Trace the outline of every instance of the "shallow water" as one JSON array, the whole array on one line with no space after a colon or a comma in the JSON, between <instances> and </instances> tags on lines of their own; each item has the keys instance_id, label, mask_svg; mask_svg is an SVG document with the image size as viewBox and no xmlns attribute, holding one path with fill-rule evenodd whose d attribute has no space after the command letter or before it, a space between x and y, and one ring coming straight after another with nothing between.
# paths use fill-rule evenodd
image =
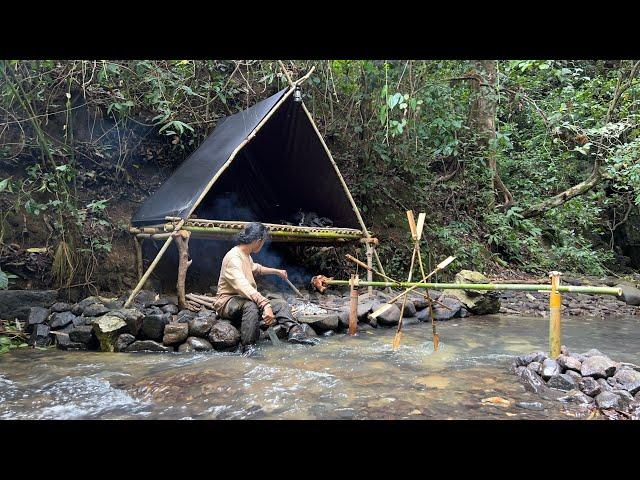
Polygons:
<instances>
[{"instance_id":1,"label":"shallow water","mask_svg":"<svg viewBox=\"0 0 640 480\"><path fill-rule=\"evenodd\" d=\"M439 322L440 348L434 353L431 338L431 324L405 326L401 347L393 353L390 346L396 329L364 330L355 337L343 335L320 337L321 343L315 346L291 345L276 347L267 343L259 346L248 356L216 352L190 354L67 352L56 350L14 350L0 357L0 419L405 419L560 419L583 418L587 414L576 407L545 400L525 390L510 371L513 356L547 348L548 318L485 316ZM640 317L578 318L563 318L563 342L574 352L596 348L618 361L640 363ZM517 406L517 402L541 402L543 410L531 410ZM500 397L505 400L484 401L492 397Z\"/></svg>"}]
</instances>

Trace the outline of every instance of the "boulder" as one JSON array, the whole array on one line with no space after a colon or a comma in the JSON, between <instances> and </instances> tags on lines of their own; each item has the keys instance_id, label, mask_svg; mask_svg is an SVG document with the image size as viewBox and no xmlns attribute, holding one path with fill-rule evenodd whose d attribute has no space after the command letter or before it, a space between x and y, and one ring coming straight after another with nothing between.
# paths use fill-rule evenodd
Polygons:
<instances>
[{"instance_id":1,"label":"boulder","mask_svg":"<svg viewBox=\"0 0 640 480\"><path fill-rule=\"evenodd\" d=\"M145 307L151 307L153 306L158 307L162 307L167 305L171 303L177 303L177 299L176 298L176 302L172 302L172 298L168 296L163 295L159 295L155 298L147 302L145 302Z\"/></svg>"},{"instance_id":2,"label":"boulder","mask_svg":"<svg viewBox=\"0 0 640 480\"><path fill-rule=\"evenodd\" d=\"M43 347L49 346L52 342L52 339L50 335L50 328L45 324L42 323L34 325L30 338L29 337L28 344L32 346Z\"/></svg>"},{"instance_id":3,"label":"boulder","mask_svg":"<svg viewBox=\"0 0 640 480\"><path fill-rule=\"evenodd\" d=\"M434 303L433 313L435 320L447 320L452 318L456 316L459 312L462 307L462 302L457 298L448 296L442 296L438 301L450 308L448 309Z\"/></svg>"},{"instance_id":4,"label":"boulder","mask_svg":"<svg viewBox=\"0 0 640 480\"><path fill-rule=\"evenodd\" d=\"M565 374L558 374L550 377L547 384L550 388L554 388L559 390L568 391L575 389L577 386L575 379L569 375Z\"/></svg>"},{"instance_id":5,"label":"boulder","mask_svg":"<svg viewBox=\"0 0 640 480\"><path fill-rule=\"evenodd\" d=\"M424 308L426 309L418 310L416 314L416 318L421 322L425 322L430 321L430 317L429 310L428 308Z\"/></svg>"},{"instance_id":6,"label":"boulder","mask_svg":"<svg viewBox=\"0 0 640 480\"><path fill-rule=\"evenodd\" d=\"M195 350L191 343L187 342L181 344L178 349L178 352L183 353L187 353L194 352Z\"/></svg>"},{"instance_id":7,"label":"boulder","mask_svg":"<svg viewBox=\"0 0 640 480\"><path fill-rule=\"evenodd\" d=\"M635 395L636 393L640 392L640 372L630 369L624 368L616 371L614 377L613 377L622 390L628 391L631 395Z\"/></svg>"},{"instance_id":8,"label":"boulder","mask_svg":"<svg viewBox=\"0 0 640 480\"><path fill-rule=\"evenodd\" d=\"M100 303L96 303L88 306L83 310L83 317L94 317L103 315L111 311L107 307Z\"/></svg>"},{"instance_id":9,"label":"boulder","mask_svg":"<svg viewBox=\"0 0 640 480\"><path fill-rule=\"evenodd\" d=\"M111 311L110 315L118 317L123 319L127 325L128 332L134 336L137 336L140 331L141 330L144 318L144 314L139 310L135 308L130 308L124 309L125 308Z\"/></svg>"},{"instance_id":10,"label":"boulder","mask_svg":"<svg viewBox=\"0 0 640 480\"><path fill-rule=\"evenodd\" d=\"M609 383L604 378L600 378L596 380L596 381L600 387L600 388L602 392L609 391L609 392L613 390L613 389ZM591 378L589 377L582 377L585 378Z\"/></svg>"},{"instance_id":11,"label":"boulder","mask_svg":"<svg viewBox=\"0 0 640 480\"><path fill-rule=\"evenodd\" d=\"M400 309L394 304L384 312L376 317L377 324L385 326L390 326L397 325L399 321L400 317ZM373 310L375 310L384 304L374 304Z\"/></svg>"},{"instance_id":12,"label":"boulder","mask_svg":"<svg viewBox=\"0 0 640 480\"><path fill-rule=\"evenodd\" d=\"M376 308L382 304L377 301L373 300L369 300L359 303L357 307L357 316L359 321L363 321L367 319L368 314L372 311L376 304Z\"/></svg>"},{"instance_id":13,"label":"boulder","mask_svg":"<svg viewBox=\"0 0 640 480\"><path fill-rule=\"evenodd\" d=\"M186 344L189 344L189 351L208 351L213 349L211 343L207 340L203 338L195 337L188 337Z\"/></svg>"},{"instance_id":14,"label":"boulder","mask_svg":"<svg viewBox=\"0 0 640 480\"><path fill-rule=\"evenodd\" d=\"M595 397L602 392L602 388L596 380L591 377L583 377L578 384L580 390L587 395L591 397Z\"/></svg>"},{"instance_id":15,"label":"boulder","mask_svg":"<svg viewBox=\"0 0 640 480\"><path fill-rule=\"evenodd\" d=\"M566 369L565 374L568 375L573 378L576 383L576 384L580 382L583 377L577 372L573 370L567 370Z\"/></svg>"},{"instance_id":16,"label":"boulder","mask_svg":"<svg viewBox=\"0 0 640 480\"><path fill-rule=\"evenodd\" d=\"M124 352L137 352L141 351L164 352L172 352L174 351L173 347L163 345L159 343L152 340L138 340L133 342L125 348Z\"/></svg>"},{"instance_id":17,"label":"boulder","mask_svg":"<svg viewBox=\"0 0 640 480\"><path fill-rule=\"evenodd\" d=\"M348 308L346 309L342 309L341 311L337 312L338 316L339 326L341 328L348 328L349 322L349 310Z\"/></svg>"},{"instance_id":18,"label":"boulder","mask_svg":"<svg viewBox=\"0 0 640 480\"><path fill-rule=\"evenodd\" d=\"M426 299L422 296L420 295L410 294L409 297L416 310L422 310L428 307L428 303ZM436 298L438 297L434 297L432 298Z\"/></svg>"},{"instance_id":19,"label":"boulder","mask_svg":"<svg viewBox=\"0 0 640 480\"><path fill-rule=\"evenodd\" d=\"M209 333L212 327L217 320L215 314L211 314L207 315L197 315L187 321L188 328L188 332L189 336L202 337L206 337Z\"/></svg>"},{"instance_id":20,"label":"boulder","mask_svg":"<svg viewBox=\"0 0 640 480\"><path fill-rule=\"evenodd\" d=\"M616 364L606 356L596 355L594 356L590 356L582 363L580 371L583 376L589 376L595 378L606 378L612 376L616 370Z\"/></svg>"},{"instance_id":21,"label":"boulder","mask_svg":"<svg viewBox=\"0 0 640 480\"><path fill-rule=\"evenodd\" d=\"M406 303L405 304L403 316L406 317L414 317L416 314L417 310L415 306L411 300L407 299ZM399 308L402 309L402 301L399 301L394 304Z\"/></svg>"},{"instance_id":22,"label":"boulder","mask_svg":"<svg viewBox=\"0 0 640 480\"><path fill-rule=\"evenodd\" d=\"M145 338L150 340L161 341L164 333L165 326L169 323L171 315L169 314L162 314L160 315L149 315L144 317L142 325L141 331Z\"/></svg>"},{"instance_id":23,"label":"boulder","mask_svg":"<svg viewBox=\"0 0 640 480\"><path fill-rule=\"evenodd\" d=\"M564 355L560 355L556 360L561 367L566 370L572 370L577 372L581 372L581 362L575 358L570 356Z\"/></svg>"},{"instance_id":24,"label":"boulder","mask_svg":"<svg viewBox=\"0 0 640 480\"><path fill-rule=\"evenodd\" d=\"M49 320L49 325L51 329L56 330L66 326L73 323L74 319L78 322L77 318L74 314L69 311L64 311L66 312L54 313L52 314Z\"/></svg>"},{"instance_id":25,"label":"boulder","mask_svg":"<svg viewBox=\"0 0 640 480\"><path fill-rule=\"evenodd\" d=\"M587 405L593 402L593 399L589 396L585 394L581 391L577 389L573 389L569 391L568 395L559 398L558 400L564 403L575 403L581 405Z\"/></svg>"},{"instance_id":26,"label":"boulder","mask_svg":"<svg viewBox=\"0 0 640 480\"><path fill-rule=\"evenodd\" d=\"M140 290L134 299L133 302L142 306L149 303L153 302L159 295L153 291L147 290Z\"/></svg>"},{"instance_id":27,"label":"boulder","mask_svg":"<svg viewBox=\"0 0 640 480\"><path fill-rule=\"evenodd\" d=\"M16 318L20 320L26 320L29 316L32 307L48 307L56 301L57 291L53 290L0 290L0 318L11 320Z\"/></svg>"},{"instance_id":28,"label":"boulder","mask_svg":"<svg viewBox=\"0 0 640 480\"><path fill-rule=\"evenodd\" d=\"M165 345L176 345L181 344L186 341L189 335L189 331L188 324L184 323L170 323L165 326L163 338L162 343Z\"/></svg>"},{"instance_id":29,"label":"boulder","mask_svg":"<svg viewBox=\"0 0 640 480\"><path fill-rule=\"evenodd\" d=\"M178 312L177 315L176 321L179 323L187 323L192 319L195 317L196 313L192 311L186 309Z\"/></svg>"},{"instance_id":30,"label":"boulder","mask_svg":"<svg viewBox=\"0 0 640 480\"><path fill-rule=\"evenodd\" d=\"M582 355L587 358L589 357L596 356L605 356L603 353L596 349L590 349L589 351L583 354Z\"/></svg>"},{"instance_id":31,"label":"boulder","mask_svg":"<svg viewBox=\"0 0 640 480\"><path fill-rule=\"evenodd\" d=\"M311 337L317 337L318 335L312 327L308 324L302 324L301 326L304 334Z\"/></svg>"},{"instance_id":32,"label":"boulder","mask_svg":"<svg viewBox=\"0 0 640 480\"><path fill-rule=\"evenodd\" d=\"M608 409L612 408L621 409L623 408L623 401L620 396L615 393L607 391L604 391L596 396L595 400L598 407L604 409Z\"/></svg>"},{"instance_id":33,"label":"boulder","mask_svg":"<svg viewBox=\"0 0 640 480\"><path fill-rule=\"evenodd\" d=\"M79 325L74 327L69 333L69 337L71 341L86 344L88 345L93 343L94 338L93 330L92 326L83 325Z\"/></svg>"},{"instance_id":34,"label":"boulder","mask_svg":"<svg viewBox=\"0 0 640 480\"><path fill-rule=\"evenodd\" d=\"M630 404L634 402L634 398L628 391L619 389L617 390L613 390L612 394L613 393L619 396L619 402L624 410L628 408Z\"/></svg>"},{"instance_id":35,"label":"boulder","mask_svg":"<svg viewBox=\"0 0 640 480\"><path fill-rule=\"evenodd\" d=\"M58 331L55 335L55 339L57 348L70 351L73 350L87 350L87 345L79 342L75 342L71 341L68 334Z\"/></svg>"},{"instance_id":36,"label":"boulder","mask_svg":"<svg viewBox=\"0 0 640 480\"><path fill-rule=\"evenodd\" d=\"M217 350L227 351L235 348L240 343L240 334L238 331L230 322L221 320L214 323L209 332L208 338L211 343L210 345Z\"/></svg>"},{"instance_id":37,"label":"boulder","mask_svg":"<svg viewBox=\"0 0 640 480\"><path fill-rule=\"evenodd\" d=\"M457 298L464 306L467 310L476 315L482 315L499 313L500 309L500 300L497 292L468 289L462 290L451 290L443 290L443 295ZM478 272L467 270L462 270L455 275L455 283L475 283L479 284L484 283L490 283L489 279L485 276Z\"/></svg>"},{"instance_id":38,"label":"boulder","mask_svg":"<svg viewBox=\"0 0 640 480\"><path fill-rule=\"evenodd\" d=\"M74 305L71 310L73 314L78 316L82 315L85 309L91 305L99 303L102 303L101 299L96 296L91 296L82 300Z\"/></svg>"},{"instance_id":39,"label":"boulder","mask_svg":"<svg viewBox=\"0 0 640 480\"><path fill-rule=\"evenodd\" d=\"M542 364L539 362L532 362L527 365L527 368L539 375L542 373Z\"/></svg>"},{"instance_id":40,"label":"boulder","mask_svg":"<svg viewBox=\"0 0 640 480\"><path fill-rule=\"evenodd\" d=\"M640 305L640 290L632 286L624 284L619 284L615 287L622 289L622 294L621 298L629 305L635 306Z\"/></svg>"},{"instance_id":41,"label":"boulder","mask_svg":"<svg viewBox=\"0 0 640 480\"><path fill-rule=\"evenodd\" d=\"M165 313L173 314L177 314L179 310L177 306L178 305L173 304L172 302L161 307L161 310Z\"/></svg>"},{"instance_id":42,"label":"boulder","mask_svg":"<svg viewBox=\"0 0 640 480\"><path fill-rule=\"evenodd\" d=\"M68 311L72 310L72 305L68 303L60 302L55 302L51 307L51 311L57 313Z\"/></svg>"},{"instance_id":43,"label":"boulder","mask_svg":"<svg viewBox=\"0 0 640 480\"><path fill-rule=\"evenodd\" d=\"M27 319L27 330L31 331L35 325L45 323L50 313L49 309L42 307L31 307L30 312Z\"/></svg>"},{"instance_id":44,"label":"boulder","mask_svg":"<svg viewBox=\"0 0 640 480\"><path fill-rule=\"evenodd\" d=\"M531 370L526 367L516 367L516 373L523 383L524 383L525 389L534 393L539 393L546 389L547 387L543 379L538 375Z\"/></svg>"},{"instance_id":45,"label":"boulder","mask_svg":"<svg viewBox=\"0 0 640 480\"><path fill-rule=\"evenodd\" d=\"M315 331L321 332L329 330L336 330L339 326L339 315L334 313L329 314L315 315L302 315L297 317L298 321L302 323L310 324Z\"/></svg>"},{"instance_id":46,"label":"boulder","mask_svg":"<svg viewBox=\"0 0 640 480\"><path fill-rule=\"evenodd\" d=\"M123 334L119 335L116 341L115 350L117 352L121 352L125 351L127 347L133 343L136 340L134 336L128 333Z\"/></svg>"},{"instance_id":47,"label":"boulder","mask_svg":"<svg viewBox=\"0 0 640 480\"><path fill-rule=\"evenodd\" d=\"M553 376L557 375L561 373L561 369L557 362L553 359L547 358L542 363L542 378L546 380L550 379Z\"/></svg>"},{"instance_id":48,"label":"boulder","mask_svg":"<svg viewBox=\"0 0 640 480\"><path fill-rule=\"evenodd\" d=\"M515 362L516 366L526 366L532 362L536 361L536 363L540 363L540 360L536 360L538 356L538 352L535 352L524 355L520 355L515 358Z\"/></svg>"},{"instance_id":49,"label":"boulder","mask_svg":"<svg viewBox=\"0 0 640 480\"><path fill-rule=\"evenodd\" d=\"M116 316L108 315L104 315L93 320L93 332L98 340L100 345L100 350L104 352L114 352L116 349L116 341L120 334L125 333L127 326L126 322L123 319Z\"/></svg>"}]
</instances>

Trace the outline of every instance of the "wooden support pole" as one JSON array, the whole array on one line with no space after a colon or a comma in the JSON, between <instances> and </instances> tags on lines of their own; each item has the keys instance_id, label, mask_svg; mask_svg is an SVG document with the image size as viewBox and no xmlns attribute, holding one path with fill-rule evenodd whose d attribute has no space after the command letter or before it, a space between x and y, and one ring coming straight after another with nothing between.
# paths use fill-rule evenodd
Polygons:
<instances>
[{"instance_id":1,"label":"wooden support pole","mask_svg":"<svg viewBox=\"0 0 640 480\"><path fill-rule=\"evenodd\" d=\"M178 299L178 305L180 309L188 308L187 301L185 297L185 284L187 271L192 262L189 258L188 247L190 232L184 230L180 230L172 234L178 250L179 258L178 272L176 288Z\"/></svg>"},{"instance_id":2,"label":"wooden support pole","mask_svg":"<svg viewBox=\"0 0 640 480\"><path fill-rule=\"evenodd\" d=\"M553 271L549 273L551 280L550 307L549 341L550 357L554 359L560 355L561 351L561 310L562 296L557 289L560 285L560 279L561 273L557 271Z\"/></svg>"},{"instance_id":3,"label":"wooden support pole","mask_svg":"<svg viewBox=\"0 0 640 480\"><path fill-rule=\"evenodd\" d=\"M359 278L357 274L353 274L355 275L351 275L350 282L350 301L349 324L349 335L355 335L357 332L357 322L358 292Z\"/></svg>"},{"instance_id":4,"label":"wooden support pole","mask_svg":"<svg viewBox=\"0 0 640 480\"><path fill-rule=\"evenodd\" d=\"M135 249L136 261L137 276L138 282L142 278L143 274L143 264L142 245L143 239L135 237L134 238Z\"/></svg>"},{"instance_id":5,"label":"wooden support pole","mask_svg":"<svg viewBox=\"0 0 640 480\"><path fill-rule=\"evenodd\" d=\"M372 258L373 256L373 247L370 243L366 243L366 247L367 269L367 281L372 281L373 279ZM373 296L373 287L368 285L368 294L370 298Z\"/></svg>"},{"instance_id":6,"label":"wooden support pole","mask_svg":"<svg viewBox=\"0 0 640 480\"><path fill-rule=\"evenodd\" d=\"M128 308L131 303L137 294L141 289L153 271L168 248L173 239L174 238L170 236L165 242L158 253L153 261L134 289L125 303L123 308ZM181 220L176 226L175 231L179 230L182 226L185 220Z\"/></svg>"}]
</instances>

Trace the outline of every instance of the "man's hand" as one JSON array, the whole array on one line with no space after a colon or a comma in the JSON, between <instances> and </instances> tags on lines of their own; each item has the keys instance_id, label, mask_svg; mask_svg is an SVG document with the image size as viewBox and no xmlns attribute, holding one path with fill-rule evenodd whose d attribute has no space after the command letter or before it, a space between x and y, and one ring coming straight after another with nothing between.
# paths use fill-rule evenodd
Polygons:
<instances>
[{"instance_id":1,"label":"man's hand","mask_svg":"<svg viewBox=\"0 0 640 480\"><path fill-rule=\"evenodd\" d=\"M272 306L266 306L263 311L262 317L265 322L265 324L269 326L273 324L275 320L275 316L271 307Z\"/></svg>"},{"instance_id":2,"label":"man's hand","mask_svg":"<svg viewBox=\"0 0 640 480\"><path fill-rule=\"evenodd\" d=\"M288 279L288 275L286 270L282 269L283 270L277 270L276 273L279 276L284 279Z\"/></svg>"}]
</instances>

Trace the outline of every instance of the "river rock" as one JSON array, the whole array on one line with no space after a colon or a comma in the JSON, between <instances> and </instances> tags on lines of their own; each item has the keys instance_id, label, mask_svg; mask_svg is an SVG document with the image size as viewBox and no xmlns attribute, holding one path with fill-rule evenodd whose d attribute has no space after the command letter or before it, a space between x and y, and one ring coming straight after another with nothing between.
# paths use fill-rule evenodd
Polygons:
<instances>
[{"instance_id":1,"label":"river rock","mask_svg":"<svg viewBox=\"0 0 640 480\"><path fill-rule=\"evenodd\" d=\"M56 346L60 349L69 351L74 350L87 350L87 345L79 342L74 342L70 339L68 334L58 331L55 336Z\"/></svg>"},{"instance_id":2,"label":"river rock","mask_svg":"<svg viewBox=\"0 0 640 480\"><path fill-rule=\"evenodd\" d=\"M404 310L403 316L406 317L414 317L416 314L417 310L413 302L408 299L405 305ZM400 301L395 303L398 308L402 308L402 301Z\"/></svg>"},{"instance_id":3,"label":"river rock","mask_svg":"<svg viewBox=\"0 0 640 480\"><path fill-rule=\"evenodd\" d=\"M211 343L207 340L203 338L195 337L188 337L187 342L185 343L189 344L189 351L208 351L213 349Z\"/></svg>"},{"instance_id":4,"label":"river rock","mask_svg":"<svg viewBox=\"0 0 640 480\"><path fill-rule=\"evenodd\" d=\"M306 323L311 325L314 330L321 332L329 330L336 330L339 326L339 316L336 314L330 313L332 314L312 315L303 315L296 317L300 323Z\"/></svg>"},{"instance_id":5,"label":"river rock","mask_svg":"<svg viewBox=\"0 0 640 480\"><path fill-rule=\"evenodd\" d=\"M161 307L161 310L165 313L173 314L177 314L179 310L177 306L178 305L173 304L172 302Z\"/></svg>"},{"instance_id":6,"label":"river rock","mask_svg":"<svg viewBox=\"0 0 640 480\"><path fill-rule=\"evenodd\" d=\"M103 315L111 311L107 307L100 303L96 303L88 306L83 310L83 317L95 317Z\"/></svg>"},{"instance_id":7,"label":"river rock","mask_svg":"<svg viewBox=\"0 0 640 480\"><path fill-rule=\"evenodd\" d=\"M49 309L42 307L31 307L30 312L27 319L27 330L30 331L34 328L35 325L45 323L50 313Z\"/></svg>"},{"instance_id":8,"label":"river rock","mask_svg":"<svg viewBox=\"0 0 640 480\"><path fill-rule=\"evenodd\" d=\"M596 356L607 356L603 354L603 353L596 349L590 349L589 351L583 354L582 355L587 358L589 357Z\"/></svg>"},{"instance_id":9,"label":"river rock","mask_svg":"<svg viewBox=\"0 0 640 480\"><path fill-rule=\"evenodd\" d=\"M56 330L66 326L73 323L75 319L77 323L77 318L74 314L69 311L57 313L52 314L49 320L49 325L51 329Z\"/></svg>"},{"instance_id":10,"label":"river rock","mask_svg":"<svg viewBox=\"0 0 640 480\"><path fill-rule=\"evenodd\" d=\"M339 327L342 328L348 328L349 322L349 313L350 313L348 308L339 311L338 314Z\"/></svg>"},{"instance_id":11,"label":"river rock","mask_svg":"<svg viewBox=\"0 0 640 480\"><path fill-rule=\"evenodd\" d=\"M422 296L419 296L414 294L409 296L410 299L416 310L422 310L428 307L428 303L426 299ZM437 297L432 297L435 298L439 298Z\"/></svg>"},{"instance_id":12,"label":"river rock","mask_svg":"<svg viewBox=\"0 0 640 480\"><path fill-rule=\"evenodd\" d=\"M74 327L69 333L70 341L77 342L87 344L91 344L94 339L93 329L92 326L84 325L80 325Z\"/></svg>"},{"instance_id":13,"label":"river rock","mask_svg":"<svg viewBox=\"0 0 640 480\"><path fill-rule=\"evenodd\" d=\"M56 301L57 291L53 290L0 290L0 318L11 320L17 318L20 320L26 320L29 316L31 307L37 306L40 307L48 307Z\"/></svg>"},{"instance_id":14,"label":"river rock","mask_svg":"<svg viewBox=\"0 0 640 480\"><path fill-rule=\"evenodd\" d=\"M640 290L632 286L624 284L618 284L615 288L622 288L622 294L621 298L629 305L633 305L635 306L640 305Z\"/></svg>"},{"instance_id":15,"label":"river rock","mask_svg":"<svg viewBox=\"0 0 640 480\"><path fill-rule=\"evenodd\" d=\"M612 376L616 370L616 365L612 360L605 356L596 355L594 356L590 356L582 363L580 371L583 376L590 376L594 378L606 378Z\"/></svg>"},{"instance_id":16,"label":"river rock","mask_svg":"<svg viewBox=\"0 0 640 480\"><path fill-rule=\"evenodd\" d=\"M561 369L557 362L552 359L548 358L543 361L542 366L542 378L546 380L550 379L552 376L557 375L561 373Z\"/></svg>"},{"instance_id":17,"label":"river rock","mask_svg":"<svg viewBox=\"0 0 640 480\"><path fill-rule=\"evenodd\" d=\"M416 314L416 318L421 322L425 322L430 321L429 310L427 307L426 309L418 310Z\"/></svg>"},{"instance_id":18,"label":"river rock","mask_svg":"<svg viewBox=\"0 0 640 480\"><path fill-rule=\"evenodd\" d=\"M104 352L114 352L116 348L116 341L119 335L126 332L127 326L125 321L118 317L110 315L104 315L93 320L93 331L100 344L100 350Z\"/></svg>"},{"instance_id":19,"label":"river rock","mask_svg":"<svg viewBox=\"0 0 640 480\"><path fill-rule=\"evenodd\" d=\"M162 314L160 315L149 315L144 317L142 325L141 331L146 338L152 340L161 341L164 333L165 326L169 323L171 315L169 314Z\"/></svg>"},{"instance_id":20,"label":"river rock","mask_svg":"<svg viewBox=\"0 0 640 480\"><path fill-rule=\"evenodd\" d=\"M318 335L312 327L308 324L302 324L301 326L304 334L310 337L317 337Z\"/></svg>"},{"instance_id":21,"label":"river rock","mask_svg":"<svg viewBox=\"0 0 640 480\"><path fill-rule=\"evenodd\" d=\"M620 400L620 404L621 404L623 409L627 409L628 408L630 404L634 402L634 398L628 391L620 389L616 389L618 390L613 390L612 394L613 393L619 396Z\"/></svg>"},{"instance_id":22,"label":"river rock","mask_svg":"<svg viewBox=\"0 0 640 480\"><path fill-rule=\"evenodd\" d=\"M604 378L600 378L596 380L601 389L602 392L606 391L610 391L609 392L613 390L613 388ZM582 377L585 378L590 378L588 377Z\"/></svg>"},{"instance_id":23,"label":"river rock","mask_svg":"<svg viewBox=\"0 0 640 480\"><path fill-rule=\"evenodd\" d=\"M580 382L580 381L583 377L577 372L573 370L566 370L564 373L568 375L573 378L576 383Z\"/></svg>"},{"instance_id":24,"label":"river rock","mask_svg":"<svg viewBox=\"0 0 640 480\"><path fill-rule=\"evenodd\" d=\"M72 309L72 305L68 303L60 302L55 302L51 307L51 312L59 313L67 311L69 311Z\"/></svg>"},{"instance_id":25,"label":"river rock","mask_svg":"<svg viewBox=\"0 0 640 480\"><path fill-rule=\"evenodd\" d=\"M163 345L155 341L151 340L139 340L135 341L125 348L124 352L138 352L142 351L163 352L172 352L174 351L173 347Z\"/></svg>"},{"instance_id":26,"label":"river rock","mask_svg":"<svg viewBox=\"0 0 640 480\"><path fill-rule=\"evenodd\" d=\"M462 302L457 298L452 297L448 296L444 296L439 299L439 303L440 302L449 307L449 310L437 304L434 304L433 313L435 320L447 320L452 318L456 316L459 312L462 307Z\"/></svg>"},{"instance_id":27,"label":"river rock","mask_svg":"<svg viewBox=\"0 0 640 480\"><path fill-rule=\"evenodd\" d=\"M500 310L500 300L497 292L468 289L462 290L454 290L451 289L443 291L443 295L458 298L465 307L472 313L476 315L482 315L498 313ZM479 272L467 270L462 270L455 275L455 283L490 283L488 278Z\"/></svg>"},{"instance_id":28,"label":"river rock","mask_svg":"<svg viewBox=\"0 0 640 480\"><path fill-rule=\"evenodd\" d=\"M377 324L385 326L390 326L397 325L399 321L400 317L400 309L394 304L384 312L376 317ZM383 304L376 304L373 309L375 310Z\"/></svg>"},{"instance_id":29,"label":"river rock","mask_svg":"<svg viewBox=\"0 0 640 480\"><path fill-rule=\"evenodd\" d=\"M539 359L539 352L534 352L524 355L520 355L515 358L515 362L516 366L526 366L532 362L540 363L545 358Z\"/></svg>"},{"instance_id":30,"label":"river rock","mask_svg":"<svg viewBox=\"0 0 640 480\"><path fill-rule=\"evenodd\" d=\"M614 408L621 409L623 408L624 401L622 400L620 396L612 392L604 391L596 396L595 399L596 403L599 408L606 409Z\"/></svg>"},{"instance_id":31,"label":"river rock","mask_svg":"<svg viewBox=\"0 0 640 480\"><path fill-rule=\"evenodd\" d=\"M48 325L42 323L34 325L31 335L29 339L28 344L32 346L42 347L46 347L52 343L52 339L50 335L50 329Z\"/></svg>"},{"instance_id":32,"label":"river rock","mask_svg":"<svg viewBox=\"0 0 640 480\"><path fill-rule=\"evenodd\" d=\"M640 392L640 372L630 369L625 368L617 370L613 377L622 390L628 391L631 395L635 395L638 392Z\"/></svg>"},{"instance_id":33,"label":"river rock","mask_svg":"<svg viewBox=\"0 0 640 480\"><path fill-rule=\"evenodd\" d=\"M539 375L542 373L542 364L539 362L532 362L527 365L527 368L531 370L535 373Z\"/></svg>"},{"instance_id":34,"label":"river rock","mask_svg":"<svg viewBox=\"0 0 640 480\"><path fill-rule=\"evenodd\" d=\"M196 313L187 309L178 312L176 317L176 321L179 323L188 323L189 321L190 320L194 318Z\"/></svg>"},{"instance_id":35,"label":"river rock","mask_svg":"<svg viewBox=\"0 0 640 480\"><path fill-rule=\"evenodd\" d=\"M373 300L369 300L358 304L357 309L357 316L359 321L363 321L367 319L367 315L371 312L375 305L380 306L380 302Z\"/></svg>"},{"instance_id":36,"label":"river rock","mask_svg":"<svg viewBox=\"0 0 640 480\"><path fill-rule=\"evenodd\" d=\"M124 309L125 308L111 311L110 315L115 316L121 318L126 322L129 333L135 336L137 336L140 331L141 330L144 318L144 314L140 310L136 308L130 308Z\"/></svg>"},{"instance_id":37,"label":"river rock","mask_svg":"<svg viewBox=\"0 0 640 480\"><path fill-rule=\"evenodd\" d=\"M558 400L564 403L575 403L581 405L587 405L593 402L593 399L589 396L585 394L581 391L577 389L573 389L569 391L568 395L559 398Z\"/></svg>"},{"instance_id":38,"label":"river rock","mask_svg":"<svg viewBox=\"0 0 640 480\"><path fill-rule=\"evenodd\" d=\"M188 329L189 336L202 337L206 337L209 333L216 320L215 314L211 314L204 316L198 315L194 317L187 321Z\"/></svg>"},{"instance_id":39,"label":"river rock","mask_svg":"<svg viewBox=\"0 0 640 480\"><path fill-rule=\"evenodd\" d=\"M526 367L521 366L516 368L516 374L523 382L526 390L530 391L534 393L539 393L548 388L542 378L531 370Z\"/></svg>"},{"instance_id":40,"label":"river rock","mask_svg":"<svg viewBox=\"0 0 640 480\"><path fill-rule=\"evenodd\" d=\"M591 377L583 377L578 383L579 388L582 392L591 397L595 397L602 392L602 388L596 380Z\"/></svg>"},{"instance_id":41,"label":"river rock","mask_svg":"<svg viewBox=\"0 0 640 480\"><path fill-rule=\"evenodd\" d=\"M570 355L569 356L575 359L581 363L584 362L584 361L587 357L582 354L576 353L570 353Z\"/></svg>"},{"instance_id":42,"label":"river rock","mask_svg":"<svg viewBox=\"0 0 640 480\"><path fill-rule=\"evenodd\" d=\"M564 355L560 355L556 360L561 367L566 370L572 370L577 372L581 372L581 362L575 358L570 356Z\"/></svg>"},{"instance_id":43,"label":"river rock","mask_svg":"<svg viewBox=\"0 0 640 480\"><path fill-rule=\"evenodd\" d=\"M184 323L170 323L165 326L163 338L162 343L165 345L177 345L182 343L186 341L189 335L189 331L188 324Z\"/></svg>"},{"instance_id":44,"label":"river rock","mask_svg":"<svg viewBox=\"0 0 640 480\"><path fill-rule=\"evenodd\" d=\"M136 340L134 336L128 333L123 334L119 335L116 342L115 349L117 352L121 352L125 351L128 346L130 345Z\"/></svg>"},{"instance_id":45,"label":"river rock","mask_svg":"<svg viewBox=\"0 0 640 480\"><path fill-rule=\"evenodd\" d=\"M178 347L178 352L183 353L187 353L194 352L195 350L191 343L187 342L185 342Z\"/></svg>"},{"instance_id":46,"label":"river rock","mask_svg":"<svg viewBox=\"0 0 640 480\"><path fill-rule=\"evenodd\" d=\"M214 323L210 330L208 337L212 347L218 350L226 351L234 349L240 343L240 334L238 331L230 322L221 320Z\"/></svg>"},{"instance_id":47,"label":"river rock","mask_svg":"<svg viewBox=\"0 0 640 480\"><path fill-rule=\"evenodd\" d=\"M155 300L158 294L152 291L148 290L140 290L136 295L133 302L143 307L147 304L149 304Z\"/></svg>"},{"instance_id":48,"label":"river rock","mask_svg":"<svg viewBox=\"0 0 640 480\"><path fill-rule=\"evenodd\" d=\"M569 391L576 388L577 386L575 379L569 375L565 374L559 374L555 375L552 375L548 381L547 384L549 387L565 391Z\"/></svg>"},{"instance_id":49,"label":"river rock","mask_svg":"<svg viewBox=\"0 0 640 480\"><path fill-rule=\"evenodd\" d=\"M96 296L91 296L82 300L74 305L71 310L73 314L79 316L83 314L85 309L91 305L96 304L101 304L102 302L100 298Z\"/></svg>"}]
</instances>

